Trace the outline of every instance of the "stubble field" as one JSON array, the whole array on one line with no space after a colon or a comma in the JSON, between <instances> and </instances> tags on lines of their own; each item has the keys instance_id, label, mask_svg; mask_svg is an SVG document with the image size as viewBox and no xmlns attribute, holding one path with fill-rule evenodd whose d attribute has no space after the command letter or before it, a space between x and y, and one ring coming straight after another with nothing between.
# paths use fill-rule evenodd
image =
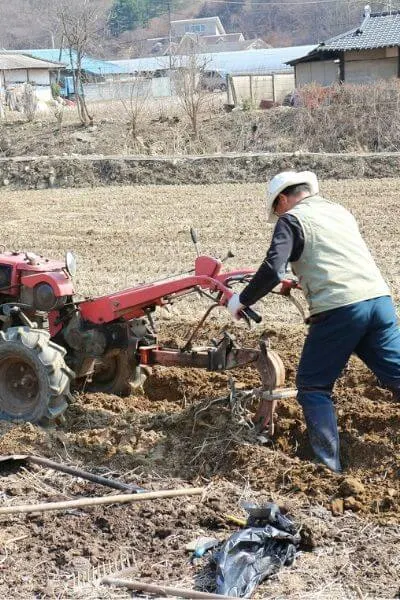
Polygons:
<instances>
[{"instance_id":1,"label":"stubble field","mask_svg":"<svg viewBox=\"0 0 400 600\"><path fill-rule=\"evenodd\" d=\"M304 529L303 552L294 565L259 587L256 598L391 598L399 596L400 409L359 362L354 359L335 390L346 475L358 480L355 490L344 492L343 478L312 464L301 414L294 400L281 402L275 442L266 446L258 444L252 432L236 421L225 408L210 407L194 425L195 411L215 398L227 395L227 376L185 370L157 368L141 392L124 399L96 394L76 394L63 425L46 430L30 425L1 424L0 453L37 453L114 475L152 489L197 483L209 486L205 500L173 500L127 506L88 509L84 511L2 519L0 538L0 595L27 598L108 598L131 597L124 591L111 591L99 584L103 572L118 573L131 562L130 577L212 590L212 576L206 560L193 568L183 547L202 532L224 539L235 529L223 516L228 512L242 515L238 502L242 498L273 498L284 505ZM75 289L82 295L101 294L191 269L196 255L189 236L190 225L199 229L201 250L223 257L230 248L235 254L228 266L257 266L264 256L272 230L265 222L263 184L245 185L138 187L0 193L3 218L1 242L6 248L32 250L58 259L68 248L76 252L80 266ZM398 179L374 181L323 181L322 192L332 200L340 201L354 213L377 261L391 285L396 303L400 300ZM265 322L249 333L243 324L233 324L223 309L209 322L198 340L203 344L227 325L240 341L254 345L265 328L274 333L272 341L286 364L289 385L293 384L296 364L306 329L293 305L270 297L260 307ZM1 474L2 503L34 502L101 494L103 490L45 470L20 471ZM206 305L193 296L160 315L160 338L180 344ZM257 385L256 374L247 368L234 374L239 385ZM338 510L332 514L332 501Z\"/></svg>"}]
</instances>

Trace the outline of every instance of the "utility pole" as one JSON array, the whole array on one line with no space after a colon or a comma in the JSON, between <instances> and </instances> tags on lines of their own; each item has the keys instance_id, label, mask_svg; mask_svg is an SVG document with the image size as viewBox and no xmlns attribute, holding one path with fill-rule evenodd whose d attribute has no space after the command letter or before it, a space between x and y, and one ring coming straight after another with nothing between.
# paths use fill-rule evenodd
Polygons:
<instances>
[{"instance_id":1,"label":"utility pole","mask_svg":"<svg viewBox=\"0 0 400 600\"><path fill-rule=\"evenodd\" d=\"M172 58L171 54L172 38L171 19L171 0L167 0L168 10L169 31L169 68L170 72L172 68ZM170 75L171 77L171 72Z\"/></svg>"}]
</instances>

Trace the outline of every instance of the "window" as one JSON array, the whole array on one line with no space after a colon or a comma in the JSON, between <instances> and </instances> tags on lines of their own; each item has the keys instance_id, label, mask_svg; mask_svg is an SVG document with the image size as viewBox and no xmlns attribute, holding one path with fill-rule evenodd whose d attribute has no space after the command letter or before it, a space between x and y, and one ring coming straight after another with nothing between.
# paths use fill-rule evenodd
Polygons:
<instances>
[{"instance_id":1,"label":"window","mask_svg":"<svg viewBox=\"0 0 400 600\"><path fill-rule=\"evenodd\" d=\"M205 32L206 29L204 24L186 24L185 27L185 33L201 33Z\"/></svg>"}]
</instances>

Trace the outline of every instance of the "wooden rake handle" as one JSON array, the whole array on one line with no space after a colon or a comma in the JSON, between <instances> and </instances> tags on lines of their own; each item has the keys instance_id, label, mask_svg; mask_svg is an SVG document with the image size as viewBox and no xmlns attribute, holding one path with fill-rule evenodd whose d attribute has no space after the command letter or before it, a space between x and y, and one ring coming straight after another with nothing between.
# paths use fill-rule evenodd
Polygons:
<instances>
[{"instance_id":1,"label":"wooden rake handle","mask_svg":"<svg viewBox=\"0 0 400 600\"><path fill-rule=\"evenodd\" d=\"M164 490L135 494L114 495L88 498L83 498L76 500L44 503L35 505L20 505L4 507L0 507L0 515L42 512L59 510L63 510L109 504L120 504L145 501L163 498L170 498L184 496L202 495L205 490L202 488L182 488L180 489Z\"/></svg>"},{"instance_id":2,"label":"wooden rake handle","mask_svg":"<svg viewBox=\"0 0 400 600\"><path fill-rule=\"evenodd\" d=\"M188 590L172 587L156 585L134 580L115 579L110 577L107 577L102 580L102 584L119 587L125 587L133 590L147 592L154 594L158 597L174 596L176 597L192 599L217 600L235 600L233 597L204 592L193 590Z\"/></svg>"}]
</instances>

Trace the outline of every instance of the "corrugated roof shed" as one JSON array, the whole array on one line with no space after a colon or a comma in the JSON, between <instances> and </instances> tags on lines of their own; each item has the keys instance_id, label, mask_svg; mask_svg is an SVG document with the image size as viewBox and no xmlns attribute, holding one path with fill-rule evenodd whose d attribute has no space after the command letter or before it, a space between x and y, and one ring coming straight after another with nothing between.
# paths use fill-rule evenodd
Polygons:
<instances>
[{"instance_id":1,"label":"corrugated roof shed","mask_svg":"<svg viewBox=\"0 0 400 600\"><path fill-rule=\"evenodd\" d=\"M25 50L17 50L18 53L32 56L39 59L59 62L63 63L69 70L73 70L76 66L76 53L72 50L72 62L71 60L70 51L67 49L62 49L60 55L60 49L27 49ZM85 56L82 61L83 69L87 72L96 75L116 74L121 73L121 69L118 68L118 66L107 61L97 59Z\"/></svg>"},{"instance_id":2,"label":"corrugated roof shed","mask_svg":"<svg viewBox=\"0 0 400 600\"><path fill-rule=\"evenodd\" d=\"M243 74L269 74L275 72L292 72L291 68L286 63L311 51L317 46L299 46L295 47L258 49L230 52L209 53L199 54L197 60L204 65L207 70L219 71L222 75L230 74L234 75ZM143 71L169 70L169 56L160 56L158 57L141 58L126 60L110 61L119 67L126 73L133 73ZM185 56L173 57L173 62L180 65L184 64Z\"/></svg>"},{"instance_id":3,"label":"corrugated roof shed","mask_svg":"<svg viewBox=\"0 0 400 600\"><path fill-rule=\"evenodd\" d=\"M345 51L357 51L398 46L400 46L400 11L367 14L362 22L358 27L327 40L319 45L307 55L287 62L292 65L300 62L306 62L315 58L323 53L327 55Z\"/></svg>"},{"instance_id":4,"label":"corrugated roof shed","mask_svg":"<svg viewBox=\"0 0 400 600\"><path fill-rule=\"evenodd\" d=\"M0 70L16 70L39 69L58 69L63 67L63 65L57 62L50 62L36 59L29 56L20 55L19 53L0 52Z\"/></svg>"}]
</instances>

